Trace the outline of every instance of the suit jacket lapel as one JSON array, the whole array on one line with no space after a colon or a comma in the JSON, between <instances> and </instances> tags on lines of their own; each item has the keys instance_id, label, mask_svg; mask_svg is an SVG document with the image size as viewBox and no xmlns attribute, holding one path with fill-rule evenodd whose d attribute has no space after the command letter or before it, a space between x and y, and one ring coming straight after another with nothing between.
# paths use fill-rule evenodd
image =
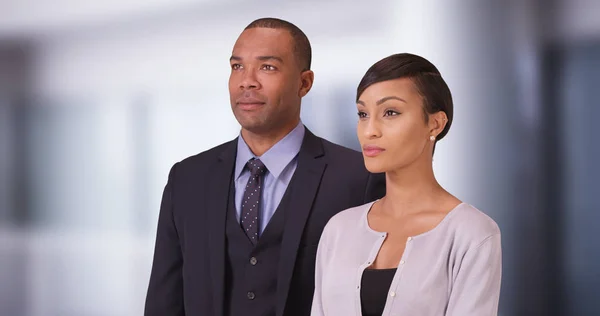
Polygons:
<instances>
[{"instance_id":1,"label":"suit jacket lapel","mask_svg":"<svg viewBox=\"0 0 600 316\"><path fill-rule=\"evenodd\" d=\"M226 249L225 238L225 226L228 201L231 185L231 181L235 163L237 139L225 145L224 150L219 157L207 179L209 181L206 198L206 209L207 219L209 250L209 254L202 254L210 257L210 267L212 282L213 295L214 315L223 315L225 275L225 253Z\"/></svg>"},{"instance_id":2,"label":"suit jacket lapel","mask_svg":"<svg viewBox=\"0 0 600 316\"><path fill-rule=\"evenodd\" d=\"M284 229L278 273L277 304L277 315L282 316L285 308L301 238L308 218L326 166L324 159L318 159L324 155L321 140L307 129L298 158L298 164L291 184L290 209L286 211L286 217Z\"/></svg>"}]
</instances>

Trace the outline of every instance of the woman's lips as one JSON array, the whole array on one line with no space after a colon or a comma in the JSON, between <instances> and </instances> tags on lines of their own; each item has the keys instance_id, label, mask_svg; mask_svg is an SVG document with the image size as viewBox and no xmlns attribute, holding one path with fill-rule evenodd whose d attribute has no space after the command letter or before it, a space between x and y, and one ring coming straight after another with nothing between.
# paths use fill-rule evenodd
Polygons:
<instances>
[{"instance_id":1,"label":"woman's lips","mask_svg":"<svg viewBox=\"0 0 600 316\"><path fill-rule=\"evenodd\" d=\"M382 153L382 152L386 150L382 148L377 146L371 145L365 145L367 146L363 146L363 154L368 157L374 157Z\"/></svg>"}]
</instances>

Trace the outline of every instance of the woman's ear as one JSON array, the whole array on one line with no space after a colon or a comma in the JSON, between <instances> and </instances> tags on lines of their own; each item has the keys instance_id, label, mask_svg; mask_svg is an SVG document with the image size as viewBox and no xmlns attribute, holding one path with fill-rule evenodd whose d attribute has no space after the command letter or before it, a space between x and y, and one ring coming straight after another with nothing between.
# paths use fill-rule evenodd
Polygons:
<instances>
[{"instance_id":1,"label":"woman's ear","mask_svg":"<svg viewBox=\"0 0 600 316\"><path fill-rule=\"evenodd\" d=\"M448 119L446 113L442 111L438 111L438 112L433 114L429 114L429 123L430 135L436 137L443 131L447 123L448 123Z\"/></svg>"}]
</instances>

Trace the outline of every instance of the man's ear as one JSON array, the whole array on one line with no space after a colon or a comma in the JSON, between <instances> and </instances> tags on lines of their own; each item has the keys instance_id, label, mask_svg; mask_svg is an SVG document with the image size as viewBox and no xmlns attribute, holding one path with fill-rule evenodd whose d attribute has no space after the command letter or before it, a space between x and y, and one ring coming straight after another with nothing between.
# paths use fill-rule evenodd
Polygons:
<instances>
[{"instance_id":1,"label":"man's ear","mask_svg":"<svg viewBox=\"0 0 600 316\"><path fill-rule=\"evenodd\" d=\"M298 94L300 98L304 97L310 90L312 87L314 80L314 72L310 70L306 70L301 73L301 83Z\"/></svg>"}]
</instances>

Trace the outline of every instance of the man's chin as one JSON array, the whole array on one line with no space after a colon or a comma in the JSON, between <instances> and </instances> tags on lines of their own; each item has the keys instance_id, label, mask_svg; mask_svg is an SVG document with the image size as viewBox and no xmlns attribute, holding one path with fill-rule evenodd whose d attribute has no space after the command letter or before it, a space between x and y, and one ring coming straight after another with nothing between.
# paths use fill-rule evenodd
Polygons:
<instances>
[{"instance_id":1,"label":"man's chin","mask_svg":"<svg viewBox=\"0 0 600 316\"><path fill-rule=\"evenodd\" d=\"M274 128L272 124L268 124L262 121L256 120L238 120L242 128L243 129L250 132L254 134L263 134L271 132Z\"/></svg>"},{"instance_id":2,"label":"man's chin","mask_svg":"<svg viewBox=\"0 0 600 316\"><path fill-rule=\"evenodd\" d=\"M249 130L260 129L267 125L265 119L257 113L248 113L240 112L238 113L234 113L236 119L242 128Z\"/></svg>"},{"instance_id":3,"label":"man's chin","mask_svg":"<svg viewBox=\"0 0 600 316\"><path fill-rule=\"evenodd\" d=\"M254 134L264 135L271 134L277 134L287 132L289 132L288 128L291 124L285 124L286 121L280 119L278 120L273 118L269 119L263 117L253 116L236 116L238 123L241 125L242 129Z\"/></svg>"}]
</instances>

